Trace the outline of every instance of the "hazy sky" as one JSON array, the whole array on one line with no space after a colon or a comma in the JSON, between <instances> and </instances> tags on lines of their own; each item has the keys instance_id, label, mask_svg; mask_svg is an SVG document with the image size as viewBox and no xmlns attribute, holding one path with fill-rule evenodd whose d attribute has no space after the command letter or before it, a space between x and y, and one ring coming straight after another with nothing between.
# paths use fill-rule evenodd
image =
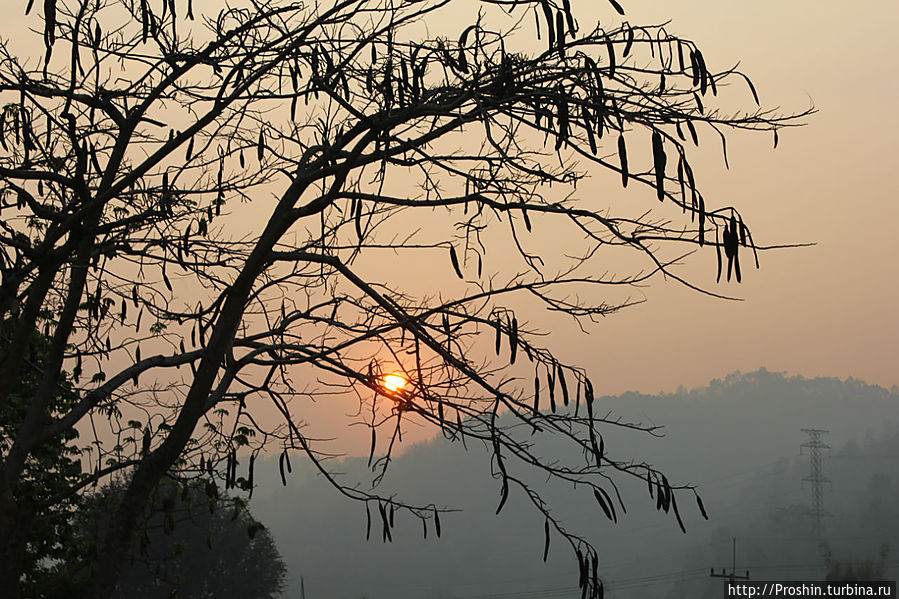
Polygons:
<instances>
[{"instance_id":1,"label":"hazy sky","mask_svg":"<svg viewBox=\"0 0 899 599\"><path fill-rule=\"evenodd\" d=\"M761 257L761 271L745 268L744 285L716 288L743 297L741 303L712 299L660 279L642 292L648 301L604 320L587 336L568 326L547 341L566 361L586 365L603 395L630 390L653 392L699 386L735 370L752 371L760 367L809 376L855 377L887 387L899 384L899 333L897 268L899 211L895 141L899 136L899 83L899 50L893 31L899 20L899 4L892 2L828 2L759 0L755 2L651 2L632 0L623 2L630 22L640 25L670 21L668 31L699 42L711 70L725 69L738 62L754 81L764 107L780 107L783 112L800 112L813 104L820 112L808 118L806 127L782 132L779 148L773 151L771 135L734 132L728 139L730 170L725 170L717 142L707 135L694 165L708 205L738 206L759 245L814 241L814 247L766 252ZM714 287L715 256L707 247L685 270L699 286ZM605 2L573 2L583 28L599 19L610 25L615 14ZM610 206L624 198L652 194L651 190L608 188ZM461 2L451 16L459 18L459 29L474 20L475 3ZM22 16L23 1L9 26L36 25L36 20ZM306 419L322 418L325 406L317 406ZM212 4L209 0L195 0L195 11ZM751 97L746 91L744 109L752 109ZM625 274L627 270L608 264L609 271ZM430 262L417 268L434 270Z\"/></svg>"},{"instance_id":2,"label":"hazy sky","mask_svg":"<svg viewBox=\"0 0 899 599\"><path fill-rule=\"evenodd\" d=\"M695 168L708 205L734 205L742 212L758 244L815 243L813 247L765 252L759 270L745 268L744 284L714 287L715 257L710 248L691 259L685 271L699 285L742 297L741 303L711 299L660 278L642 292L648 301L606 319L587 336L567 327L552 339L562 358L587 365L605 393L614 394L627 390L654 392L699 386L735 370L750 371L760 367L809 376L855 377L888 387L899 384L899 288L895 256L899 253L897 183L890 173L899 166L893 145L899 133L899 86L894 75L899 69L899 46L891 32L898 21L899 5L889 2L853 4L851 12L843 2L753 2L623 2L629 22L639 24L670 22L667 30L698 42L713 71L738 64L753 79L763 106L788 113L817 108L805 127L781 132L779 147L773 150L771 135L734 132L728 136L729 171L725 168L717 139L703 135ZM611 26L616 15L605 2L572 3L584 28L598 20ZM610 206L653 196L651 191L610 185L601 189ZM455 12L461 26L472 21L477 10ZM745 111L754 107L749 91L740 90ZM430 263L418 266L423 277L434 268ZM622 275L628 271L610 262L607 268Z\"/></svg>"},{"instance_id":3,"label":"hazy sky","mask_svg":"<svg viewBox=\"0 0 899 599\"><path fill-rule=\"evenodd\" d=\"M668 283L645 290L649 301L606 320L595 335L573 341L578 352L597 351L594 367L604 382L604 392L671 390L679 385L696 386L734 370L752 370L760 366L812 376L856 377L888 387L899 384L899 269L897 265L899 208L895 141L899 134L899 83L899 45L891 32L899 20L899 5L893 2L853 3L763 0L756 2L624 2L631 23L671 22L668 30L699 42L713 70L739 62L757 86L763 106L798 112L812 103L819 110L804 128L783 132L776 151L767 135L732 134L729 138L730 171L725 171L716 142L707 143L709 157L697 173L709 203L739 206L758 243L815 242L816 247L764 253L759 271L750 270L739 290L745 301L738 303L708 299ZM697 282L711 284L714 276L714 255L698 256Z\"/></svg>"},{"instance_id":4,"label":"hazy sky","mask_svg":"<svg viewBox=\"0 0 899 599\"><path fill-rule=\"evenodd\" d=\"M744 301L732 302L706 297L660 278L643 291L647 302L607 318L587 335L565 326L547 342L565 360L587 366L601 393L674 391L678 386L696 387L736 370L753 371L760 367L808 376L854 377L889 388L899 383L899 288L896 258L899 254L897 180L892 175L899 165L893 145L899 134L899 89L895 75L899 70L899 48L892 31L899 16L899 4L887 2L854 4L851 12L843 2L753 2L624 2L631 23L652 24L671 20L667 30L698 42L711 69L725 69L739 63L756 85L763 107L798 113L813 105L819 111L807 119L807 126L782 132L778 149L773 149L771 135L735 132L728 137L729 170L725 169L718 140L704 136L695 168L708 205L738 207L760 245L814 242L814 247L764 252L759 271L746 267L743 285L718 286L717 291L738 294ZM697 284L714 289L715 255L709 250L694 256L685 270ZM573 3L585 28L596 18L611 25L614 14L603 2ZM610 204L653 192L613 185L603 191ZM433 264L409 265L419 276L433 276ZM472 22L474 13L458 12L460 24ZM748 91L743 91L744 110L754 107Z\"/></svg>"}]
</instances>

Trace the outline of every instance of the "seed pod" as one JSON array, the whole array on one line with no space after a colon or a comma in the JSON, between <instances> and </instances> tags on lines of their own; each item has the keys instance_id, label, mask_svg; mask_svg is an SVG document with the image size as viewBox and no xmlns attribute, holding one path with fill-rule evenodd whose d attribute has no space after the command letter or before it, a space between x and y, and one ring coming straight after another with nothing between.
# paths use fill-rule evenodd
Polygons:
<instances>
[{"instance_id":1,"label":"seed pod","mask_svg":"<svg viewBox=\"0 0 899 599\"><path fill-rule=\"evenodd\" d=\"M609 0L610 3L616 11L620 15L624 16L625 14L623 7L615 0Z\"/></svg>"},{"instance_id":2,"label":"seed pod","mask_svg":"<svg viewBox=\"0 0 899 599\"><path fill-rule=\"evenodd\" d=\"M694 54L696 60L696 64L699 70L700 84L700 94L705 95L707 90L709 79L709 75L701 52L697 49Z\"/></svg>"},{"instance_id":3,"label":"seed pod","mask_svg":"<svg viewBox=\"0 0 899 599\"><path fill-rule=\"evenodd\" d=\"M558 374L557 376L563 396L563 402L564 406L569 406L569 394L564 374L564 371L561 365L558 365Z\"/></svg>"},{"instance_id":4,"label":"seed pod","mask_svg":"<svg viewBox=\"0 0 899 599\"><path fill-rule=\"evenodd\" d=\"M661 202L664 198L664 190L665 170L667 159L665 152L661 135L656 129L652 134L652 146L656 181L657 197Z\"/></svg>"},{"instance_id":5,"label":"seed pod","mask_svg":"<svg viewBox=\"0 0 899 599\"><path fill-rule=\"evenodd\" d=\"M547 368L547 377L548 379L547 384L549 392L551 412L556 413L555 393L555 380L552 368Z\"/></svg>"},{"instance_id":6,"label":"seed pod","mask_svg":"<svg viewBox=\"0 0 899 599\"><path fill-rule=\"evenodd\" d=\"M700 192L696 192L698 197L699 211L699 244L701 248L704 244L705 226L705 221L706 217L705 210L704 200Z\"/></svg>"},{"instance_id":7,"label":"seed pod","mask_svg":"<svg viewBox=\"0 0 899 599\"><path fill-rule=\"evenodd\" d=\"M249 496L251 499L252 495L254 486L254 467L255 455L251 454L250 459L249 465L248 478Z\"/></svg>"},{"instance_id":8,"label":"seed pod","mask_svg":"<svg viewBox=\"0 0 899 599\"><path fill-rule=\"evenodd\" d=\"M676 520L682 532L686 534L686 530L683 522L678 510L674 493L671 496L671 506L674 512Z\"/></svg>"},{"instance_id":9,"label":"seed pod","mask_svg":"<svg viewBox=\"0 0 899 599\"><path fill-rule=\"evenodd\" d=\"M625 47L623 51L623 57L627 57L632 47L635 37L634 28L629 26L627 34L627 38ZM664 76L664 72L662 75Z\"/></svg>"},{"instance_id":10,"label":"seed pod","mask_svg":"<svg viewBox=\"0 0 899 599\"><path fill-rule=\"evenodd\" d=\"M453 267L459 279L463 279L464 278L461 270L456 252L454 246L450 245L450 259Z\"/></svg>"},{"instance_id":11,"label":"seed pod","mask_svg":"<svg viewBox=\"0 0 899 599\"><path fill-rule=\"evenodd\" d=\"M279 462L279 469L282 482L282 485L285 486L287 485L285 473L284 468L285 464L286 450L280 455Z\"/></svg>"},{"instance_id":12,"label":"seed pod","mask_svg":"<svg viewBox=\"0 0 899 599\"><path fill-rule=\"evenodd\" d=\"M616 66L616 62L614 48L613 44L611 39L607 39L606 43L609 56L609 76L614 77Z\"/></svg>"},{"instance_id":13,"label":"seed pod","mask_svg":"<svg viewBox=\"0 0 899 599\"><path fill-rule=\"evenodd\" d=\"M543 561L546 562L547 560L550 543L550 530L549 519L547 518L545 522L544 533L545 531L545 542L543 556Z\"/></svg>"},{"instance_id":14,"label":"seed pod","mask_svg":"<svg viewBox=\"0 0 899 599\"><path fill-rule=\"evenodd\" d=\"M548 44L550 51L556 46L555 37L555 30L553 14L549 2L546 0L541 0L541 7L543 11L546 22L548 34Z\"/></svg>"},{"instance_id":15,"label":"seed pod","mask_svg":"<svg viewBox=\"0 0 899 599\"><path fill-rule=\"evenodd\" d=\"M623 134L620 134L618 140L618 153L619 155L622 181L623 187L627 187L629 172L628 174L628 166L626 146Z\"/></svg>"},{"instance_id":16,"label":"seed pod","mask_svg":"<svg viewBox=\"0 0 899 599\"><path fill-rule=\"evenodd\" d=\"M562 11L557 11L555 20L556 30L556 46L561 57L564 57L565 31L565 20Z\"/></svg>"},{"instance_id":17,"label":"seed pod","mask_svg":"<svg viewBox=\"0 0 899 599\"><path fill-rule=\"evenodd\" d=\"M595 498L605 515L610 521L617 522L617 518L614 512L614 506L609 498L606 502L608 496L603 489L594 488L593 492Z\"/></svg>"},{"instance_id":18,"label":"seed pod","mask_svg":"<svg viewBox=\"0 0 899 599\"><path fill-rule=\"evenodd\" d=\"M517 318L513 317L512 320L510 334L510 346L511 352L510 359L510 363L514 364L516 360L518 344L518 327Z\"/></svg>"},{"instance_id":19,"label":"seed pod","mask_svg":"<svg viewBox=\"0 0 899 599\"><path fill-rule=\"evenodd\" d=\"M716 283L720 283L721 276L722 272L722 260L720 244L718 238L718 231L716 226L716 234L715 245L717 261L717 270Z\"/></svg>"},{"instance_id":20,"label":"seed pod","mask_svg":"<svg viewBox=\"0 0 899 599\"><path fill-rule=\"evenodd\" d=\"M371 524L371 515L368 503L366 501L366 541L370 540Z\"/></svg>"},{"instance_id":21,"label":"seed pod","mask_svg":"<svg viewBox=\"0 0 899 599\"><path fill-rule=\"evenodd\" d=\"M697 60L696 51L691 49L690 54L690 59L692 75L692 85L695 87L700 84L700 68Z\"/></svg>"},{"instance_id":22,"label":"seed pod","mask_svg":"<svg viewBox=\"0 0 899 599\"><path fill-rule=\"evenodd\" d=\"M701 497L697 494L695 497L700 512L704 519L708 520L709 518Z\"/></svg>"},{"instance_id":23,"label":"seed pod","mask_svg":"<svg viewBox=\"0 0 899 599\"><path fill-rule=\"evenodd\" d=\"M688 120L687 119L686 123L691 136L693 144L698 147L698 136L694 125L692 121Z\"/></svg>"},{"instance_id":24,"label":"seed pod","mask_svg":"<svg viewBox=\"0 0 899 599\"><path fill-rule=\"evenodd\" d=\"M48 50L52 47L55 41L56 15L56 0L45 0L44 3L45 28L44 35L45 45Z\"/></svg>"},{"instance_id":25,"label":"seed pod","mask_svg":"<svg viewBox=\"0 0 899 599\"><path fill-rule=\"evenodd\" d=\"M503 478L501 490L501 498L498 506L496 510L497 516L501 511L505 504L508 497L508 493L509 491L507 479L504 476Z\"/></svg>"},{"instance_id":26,"label":"seed pod","mask_svg":"<svg viewBox=\"0 0 899 599\"><path fill-rule=\"evenodd\" d=\"M439 512L438 512L435 507L434 513L435 525L435 529L438 539L441 535L441 528L439 516Z\"/></svg>"},{"instance_id":27,"label":"seed pod","mask_svg":"<svg viewBox=\"0 0 899 599\"><path fill-rule=\"evenodd\" d=\"M264 129L260 129L259 135L257 143L257 160L261 163L264 155L264 151L266 147L265 137L264 133Z\"/></svg>"}]
</instances>

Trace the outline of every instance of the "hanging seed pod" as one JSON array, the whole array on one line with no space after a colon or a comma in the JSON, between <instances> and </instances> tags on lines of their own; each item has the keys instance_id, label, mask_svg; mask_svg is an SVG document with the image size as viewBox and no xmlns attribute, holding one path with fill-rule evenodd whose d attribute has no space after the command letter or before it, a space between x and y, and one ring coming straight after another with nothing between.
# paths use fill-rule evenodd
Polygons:
<instances>
[{"instance_id":1,"label":"hanging seed pod","mask_svg":"<svg viewBox=\"0 0 899 599\"><path fill-rule=\"evenodd\" d=\"M257 143L257 158L260 163L262 162L264 156L264 152L266 148L266 144L265 135L264 129L260 129L259 135Z\"/></svg>"},{"instance_id":2,"label":"hanging seed pod","mask_svg":"<svg viewBox=\"0 0 899 599\"><path fill-rule=\"evenodd\" d=\"M606 44L609 57L609 76L614 78L616 66L616 61L614 47L613 43L610 39L606 39Z\"/></svg>"},{"instance_id":3,"label":"hanging seed pod","mask_svg":"<svg viewBox=\"0 0 899 599\"><path fill-rule=\"evenodd\" d=\"M550 528L549 519L547 518L545 522L544 533L545 531L545 541L543 555L543 561L545 562L547 561L550 544Z\"/></svg>"},{"instance_id":4,"label":"hanging seed pod","mask_svg":"<svg viewBox=\"0 0 899 599\"><path fill-rule=\"evenodd\" d=\"M565 34L566 36L565 27L565 19L562 11L558 11L555 16L556 36L556 47L561 57L565 57Z\"/></svg>"},{"instance_id":5,"label":"hanging seed pod","mask_svg":"<svg viewBox=\"0 0 899 599\"><path fill-rule=\"evenodd\" d=\"M652 134L652 147L655 173L657 196L661 202L664 198L664 192L665 170L667 159L664 149L663 142L661 135L656 129Z\"/></svg>"},{"instance_id":6,"label":"hanging seed pod","mask_svg":"<svg viewBox=\"0 0 899 599\"><path fill-rule=\"evenodd\" d=\"M56 0L44 0L44 8L45 26L44 37L45 45L48 50L52 47L55 42L56 36L55 32L56 26Z\"/></svg>"},{"instance_id":7,"label":"hanging seed pod","mask_svg":"<svg viewBox=\"0 0 899 599\"><path fill-rule=\"evenodd\" d=\"M569 404L569 394L565 377L563 368L560 363L558 366L558 371L557 378L559 382L563 397L563 405L567 407Z\"/></svg>"},{"instance_id":8,"label":"hanging seed pod","mask_svg":"<svg viewBox=\"0 0 899 599\"><path fill-rule=\"evenodd\" d=\"M696 64L699 70L700 86L700 93L705 96L709 83L709 74L706 67L704 59L700 50L696 49L694 53Z\"/></svg>"},{"instance_id":9,"label":"hanging seed pod","mask_svg":"<svg viewBox=\"0 0 899 599\"><path fill-rule=\"evenodd\" d=\"M497 515L500 513L504 506L508 497L509 490L507 478L503 477L502 485L501 490L501 496L500 501L495 513Z\"/></svg>"},{"instance_id":10,"label":"hanging seed pod","mask_svg":"<svg viewBox=\"0 0 899 599\"><path fill-rule=\"evenodd\" d=\"M376 431L373 425L371 433L371 438L370 451L368 461L368 467L371 467L372 461L376 446Z\"/></svg>"},{"instance_id":11,"label":"hanging seed pod","mask_svg":"<svg viewBox=\"0 0 899 599\"><path fill-rule=\"evenodd\" d=\"M541 7L543 11L546 23L548 34L548 42L549 50L553 50L556 46L555 35L555 24L552 10L548 1L546 0L541 0Z\"/></svg>"},{"instance_id":12,"label":"hanging seed pod","mask_svg":"<svg viewBox=\"0 0 899 599\"><path fill-rule=\"evenodd\" d=\"M518 345L518 325L517 318L513 317L512 319L510 331L510 349L511 353L510 358L510 363L514 364L516 360Z\"/></svg>"},{"instance_id":13,"label":"hanging seed pod","mask_svg":"<svg viewBox=\"0 0 899 599\"><path fill-rule=\"evenodd\" d=\"M681 530L685 534L687 532L677 507L675 496L673 493L671 496L671 506L674 512L676 520Z\"/></svg>"},{"instance_id":14,"label":"hanging seed pod","mask_svg":"<svg viewBox=\"0 0 899 599\"><path fill-rule=\"evenodd\" d=\"M709 517L702 500L700 496L696 493L695 497L697 504L701 514L706 521Z\"/></svg>"},{"instance_id":15,"label":"hanging seed pod","mask_svg":"<svg viewBox=\"0 0 899 599\"><path fill-rule=\"evenodd\" d=\"M459 263L457 255L454 246L450 245L449 250L450 258L453 268L459 279L464 279Z\"/></svg>"},{"instance_id":16,"label":"hanging seed pod","mask_svg":"<svg viewBox=\"0 0 899 599\"><path fill-rule=\"evenodd\" d=\"M551 366L547 368L547 385L549 393L551 411L554 413L556 412L555 394L555 385L554 368Z\"/></svg>"},{"instance_id":17,"label":"hanging seed pod","mask_svg":"<svg viewBox=\"0 0 899 599\"><path fill-rule=\"evenodd\" d=\"M628 29L626 42L625 47L622 54L625 59L629 54L631 49L635 38L635 33L633 27L629 27Z\"/></svg>"},{"instance_id":18,"label":"hanging seed pod","mask_svg":"<svg viewBox=\"0 0 899 599\"><path fill-rule=\"evenodd\" d=\"M717 261L717 268L716 283L720 283L722 271L722 262L721 249L718 237L718 229L716 226L715 235L715 245Z\"/></svg>"},{"instance_id":19,"label":"hanging seed pod","mask_svg":"<svg viewBox=\"0 0 899 599\"><path fill-rule=\"evenodd\" d=\"M628 164L625 140L622 133L618 138L618 151L620 163L622 181L623 187L627 188L629 174L628 171Z\"/></svg>"},{"instance_id":20,"label":"hanging seed pod","mask_svg":"<svg viewBox=\"0 0 899 599\"><path fill-rule=\"evenodd\" d=\"M686 123L691 136L692 141L695 146L698 146L698 137L697 132L694 125L692 121L688 120L687 119Z\"/></svg>"},{"instance_id":21,"label":"hanging seed pod","mask_svg":"<svg viewBox=\"0 0 899 599\"><path fill-rule=\"evenodd\" d=\"M609 520L617 523L617 515L615 511L614 504L605 490L601 488L593 488L594 496L606 516Z\"/></svg>"},{"instance_id":22,"label":"hanging seed pod","mask_svg":"<svg viewBox=\"0 0 899 599\"><path fill-rule=\"evenodd\" d=\"M249 488L249 498L251 498L253 493L254 485L254 467L255 455L251 454L249 463L248 478L247 484Z\"/></svg>"}]
</instances>

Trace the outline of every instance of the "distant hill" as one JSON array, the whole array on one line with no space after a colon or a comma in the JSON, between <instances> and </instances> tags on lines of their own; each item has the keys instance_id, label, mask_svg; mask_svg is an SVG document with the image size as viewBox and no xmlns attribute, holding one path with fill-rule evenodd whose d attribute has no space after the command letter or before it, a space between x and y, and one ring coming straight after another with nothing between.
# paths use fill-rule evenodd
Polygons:
<instances>
[{"instance_id":1,"label":"distant hill","mask_svg":"<svg viewBox=\"0 0 899 599\"><path fill-rule=\"evenodd\" d=\"M833 483L825 488L826 523L835 560L877 558L882 544L889 545L888 568L899 558L899 467L899 394L852 379L806 378L762 370L747 374L735 373L704 388L655 396L632 393L600 399L600 412L608 411L622 419L664 426L664 439L609 429L606 444L617 457L633 456L662 468L672 481L698 484L712 519L703 522L688 496L682 505L689 534L683 536L672 518L657 514L643 487L621 486L629 512L616 527L607 522L591 497L552 487L548 492L556 512L573 528L588 531L599 549L608 597L641 597L720 596L720 582L709 578L709 567L730 567L732 536L738 537L738 569L751 567L757 580L823 575L820 554L813 538L809 508L808 458L800 455L800 445L808 439L800 428L829 429L824 439L833 449L824 471ZM548 563L542 563L542 521L514 491L500 517L494 515L499 492L482 449L470 447L468 452L442 438L408 448L393 464L383 487L409 498L462 509L443 518L443 538L423 540L421 524L408 516L398 524L393 543L382 544L379 536L365 542L365 507L340 497L296 455L287 488L281 487L276 460L266 459L257 464L257 478L262 481L251 502L254 513L270 527L289 568L289 598L298 597L300 575L308 598L451 598L576 597L576 564L567 547L553 545ZM372 478L363 459L349 458L330 465L348 480L368 484ZM549 442L545 448L550 456L564 449Z\"/></svg>"}]
</instances>

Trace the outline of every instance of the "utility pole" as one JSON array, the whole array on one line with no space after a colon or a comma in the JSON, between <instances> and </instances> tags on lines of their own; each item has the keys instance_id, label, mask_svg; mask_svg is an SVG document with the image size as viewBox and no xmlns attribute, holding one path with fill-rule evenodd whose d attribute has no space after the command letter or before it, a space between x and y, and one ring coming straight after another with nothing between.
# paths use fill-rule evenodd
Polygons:
<instances>
[{"instance_id":1,"label":"utility pole","mask_svg":"<svg viewBox=\"0 0 899 599\"><path fill-rule=\"evenodd\" d=\"M721 573L716 573L714 568L711 569L710 576L714 578L727 578L731 584L738 580L749 580L750 576L747 569L745 575L736 575L736 537L733 538L732 553L732 568L729 575L723 567Z\"/></svg>"},{"instance_id":2,"label":"utility pole","mask_svg":"<svg viewBox=\"0 0 899 599\"><path fill-rule=\"evenodd\" d=\"M800 452L804 449L808 449L810 460L810 475L802 480L809 481L812 486L812 509L814 520L816 537L820 545L823 538L824 516L823 483L831 481L823 475L822 455L824 450L830 451L830 446L821 442L821 436L830 431L818 429L800 429L809 436L809 441L801 445Z\"/></svg>"}]
</instances>

